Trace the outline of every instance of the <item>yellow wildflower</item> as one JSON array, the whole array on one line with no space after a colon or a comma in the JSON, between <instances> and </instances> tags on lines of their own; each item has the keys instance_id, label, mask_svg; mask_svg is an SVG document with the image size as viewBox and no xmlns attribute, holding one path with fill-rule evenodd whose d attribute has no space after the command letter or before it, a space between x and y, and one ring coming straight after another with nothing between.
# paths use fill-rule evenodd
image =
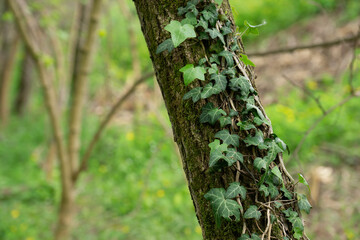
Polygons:
<instances>
[{"instance_id":1,"label":"yellow wildflower","mask_svg":"<svg viewBox=\"0 0 360 240\"><path fill-rule=\"evenodd\" d=\"M135 138L135 136L133 132L128 132L126 135L126 140L129 141L133 141Z\"/></svg>"},{"instance_id":2,"label":"yellow wildflower","mask_svg":"<svg viewBox=\"0 0 360 240\"><path fill-rule=\"evenodd\" d=\"M165 191L161 189L157 191L156 194L158 198L163 198L165 195Z\"/></svg>"},{"instance_id":3,"label":"yellow wildflower","mask_svg":"<svg viewBox=\"0 0 360 240\"><path fill-rule=\"evenodd\" d=\"M12 218L16 219L17 218L18 218L20 214L19 210L14 209L14 210L11 211L11 214Z\"/></svg>"}]
</instances>

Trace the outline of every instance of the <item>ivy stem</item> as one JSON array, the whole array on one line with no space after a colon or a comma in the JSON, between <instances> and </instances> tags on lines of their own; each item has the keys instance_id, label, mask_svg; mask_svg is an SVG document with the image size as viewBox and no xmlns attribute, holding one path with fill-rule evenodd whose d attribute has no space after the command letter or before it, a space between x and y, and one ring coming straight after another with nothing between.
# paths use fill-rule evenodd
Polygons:
<instances>
[{"instance_id":1,"label":"ivy stem","mask_svg":"<svg viewBox=\"0 0 360 240\"><path fill-rule=\"evenodd\" d=\"M240 172L241 168L239 160L238 162L237 160L236 164L238 171L236 173L236 182L240 182ZM237 198L236 199L241 208L240 207L240 211L242 215L243 216L244 216L244 212L242 204L240 199L240 195L239 195L235 197ZM247 228L246 225L246 221L247 220L243 219L243 225L242 234L245 234Z\"/></svg>"},{"instance_id":2,"label":"ivy stem","mask_svg":"<svg viewBox=\"0 0 360 240\"><path fill-rule=\"evenodd\" d=\"M268 202L267 217L267 225L265 230L262 236L261 240L264 240L264 238L270 227L271 222L270 217L270 205ZM270 239L271 233L269 233L268 237L269 236Z\"/></svg>"}]
</instances>

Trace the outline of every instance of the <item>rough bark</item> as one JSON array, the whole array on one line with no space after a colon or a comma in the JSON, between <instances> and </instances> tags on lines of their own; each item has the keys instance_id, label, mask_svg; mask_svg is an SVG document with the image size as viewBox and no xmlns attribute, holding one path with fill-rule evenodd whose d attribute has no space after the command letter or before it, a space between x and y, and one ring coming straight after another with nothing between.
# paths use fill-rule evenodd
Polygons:
<instances>
[{"instance_id":1,"label":"rough bark","mask_svg":"<svg viewBox=\"0 0 360 240\"><path fill-rule=\"evenodd\" d=\"M224 105L224 99L216 95L206 100L201 100L200 103L194 104L190 101L183 101L182 96L191 89L185 86L179 69L189 63L197 63L200 58L204 57L204 50L197 40L188 39L169 54L165 52L156 55L157 46L171 35L163 28L173 20L181 20L177 14L177 9L186 5L188 0L134 0L144 36L146 40L157 79L168 111L174 134L174 139L177 143L182 157L182 161L198 220L202 229L203 239L237 239L242 233L243 221L231 222L223 221L221 228L216 227L214 215L209 203L203 196L212 188L226 187L235 180L234 168L214 173L209 170L209 142L213 141L214 135L219 129L212 128L199 122L199 117L201 113L201 108L207 101L211 101L216 106ZM256 152L242 144L239 151L253 159L257 156L261 156L260 152ZM222 9L232 21L231 9L227 0L222 3ZM281 232L276 222L272 227L272 236L282 239ZM258 227L253 220L246 225L250 232L259 232ZM242 175L239 180L250 188L252 180ZM246 73L255 88L254 80L255 76L251 70L247 68ZM256 203L257 194L245 202L245 207ZM263 127L264 136L269 136L272 132L271 128ZM264 220L257 223L262 230L267 227ZM282 166L282 161L279 157L276 162ZM241 110L242 106L238 103L237 108ZM285 181L289 182L292 177L288 177ZM263 109L259 100L258 107Z\"/></svg>"}]
</instances>

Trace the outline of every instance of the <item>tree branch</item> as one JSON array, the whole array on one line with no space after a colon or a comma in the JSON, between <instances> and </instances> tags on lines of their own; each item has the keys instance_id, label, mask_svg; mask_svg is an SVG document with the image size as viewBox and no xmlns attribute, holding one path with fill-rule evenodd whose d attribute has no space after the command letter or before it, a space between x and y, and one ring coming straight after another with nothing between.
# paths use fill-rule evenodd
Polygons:
<instances>
[{"instance_id":1,"label":"tree branch","mask_svg":"<svg viewBox=\"0 0 360 240\"><path fill-rule=\"evenodd\" d=\"M352 36L344 38L340 38L332 41L325 42L313 44L301 45L293 47L286 48L260 52L251 52L247 53L247 55L252 57L259 56L264 56L277 54L293 52L294 51L307 49L320 48L325 48L334 46L345 43L354 42L359 38L360 34L359 32L357 35Z\"/></svg>"},{"instance_id":2,"label":"tree branch","mask_svg":"<svg viewBox=\"0 0 360 240\"><path fill-rule=\"evenodd\" d=\"M73 176L75 182L79 175L82 171L86 170L89 159L90 156L94 148L94 147L100 138L102 133L111 120L122 105L125 101L135 90L139 84L140 84L150 77L154 75L154 73L153 72L149 72L140 77L126 90L125 90L121 96L115 104L111 109L99 126L91 141L86 149L86 151L82 158L80 166Z\"/></svg>"}]
</instances>

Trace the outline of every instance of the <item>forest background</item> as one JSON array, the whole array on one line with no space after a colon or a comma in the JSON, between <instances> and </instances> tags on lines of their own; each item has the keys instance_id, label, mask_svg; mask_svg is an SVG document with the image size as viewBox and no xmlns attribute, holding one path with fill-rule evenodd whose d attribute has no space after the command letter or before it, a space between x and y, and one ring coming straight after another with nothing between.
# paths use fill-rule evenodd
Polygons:
<instances>
[{"instance_id":1,"label":"forest background","mask_svg":"<svg viewBox=\"0 0 360 240\"><path fill-rule=\"evenodd\" d=\"M360 190L358 186L360 165L360 102L358 97L341 104L351 91L359 91L360 81L359 42L344 40L359 35L360 19L360 2L355 0L281 0L277 1L265 0L242 1L232 0L233 13L240 31L245 31L244 20L253 24L268 23L259 29L260 35L244 35L245 50L256 66L257 84L266 110L278 135L290 146L291 154L285 157L285 162L291 173L301 172L309 181L312 191L307 193L314 209L306 218L307 235L312 239L356 239L360 234L359 224L360 220ZM73 231L73 239L195 239L201 239L201 230L197 222L176 146L173 142L171 128L159 89L153 77L138 85L118 110L91 154L87 171L82 175L77 185L76 225ZM11 80L7 89L7 116L3 117L0 132L0 240L25 240L52 239L60 197L60 172L55 154L53 139L38 75L16 30L12 11L4 10L0 17L0 40L11 37L13 59L1 57L1 77L8 72ZM93 135L111 107L137 79L151 71L151 62L132 1L118 0L108 0L104 2L95 38L95 46L88 78L89 83L82 125L81 141L86 144L79 150L84 152ZM41 27L48 30L61 46L73 39L71 28L76 8L75 1L29 1L29 8L34 12ZM64 98L69 95L62 81L56 83L58 94ZM24 96L22 83L27 78L27 96L20 104L18 99ZM56 65L57 60L50 57L43 60L50 66ZM313 44L331 42L320 47L308 48ZM284 49L283 53L268 53L275 49ZM3 57L10 49L6 47L1 49ZM306 46L296 51L289 51L299 46ZM5 35L4 25L9 26ZM65 115L61 122L68 121Z\"/></svg>"}]
</instances>

